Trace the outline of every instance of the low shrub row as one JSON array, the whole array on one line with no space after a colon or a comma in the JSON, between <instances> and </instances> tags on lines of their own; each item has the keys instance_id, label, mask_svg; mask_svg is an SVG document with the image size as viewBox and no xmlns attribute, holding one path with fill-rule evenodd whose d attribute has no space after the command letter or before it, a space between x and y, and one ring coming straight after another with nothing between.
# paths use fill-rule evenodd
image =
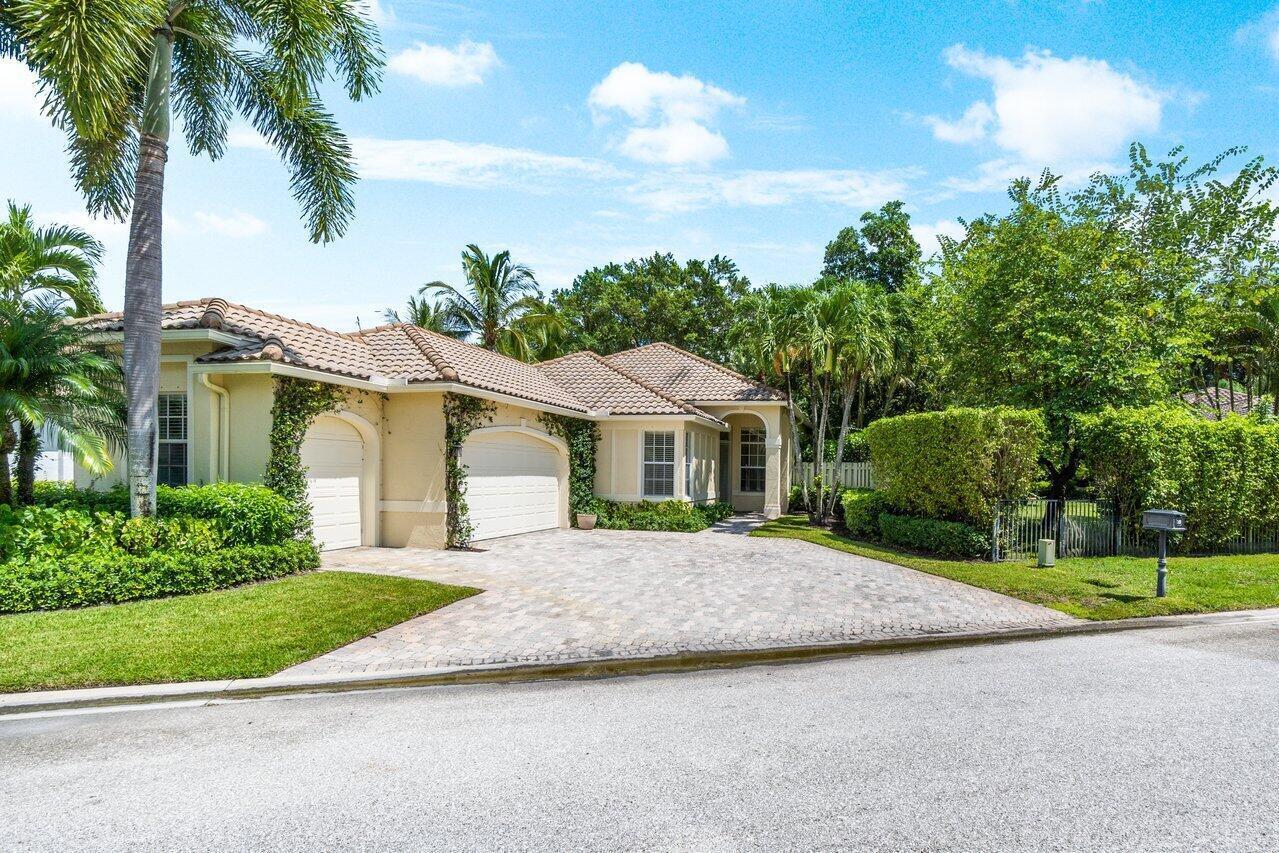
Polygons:
<instances>
[{"instance_id":1,"label":"low shrub row","mask_svg":"<svg viewBox=\"0 0 1279 853\"><path fill-rule=\"evenodd\" d=\"M879 516L892 510L883 492L866 490L849 490L844 493L842 500L845 528L856 538L876 540L880 538L881 534Z\"/></svg>"},{"instance_id":2,"label":"low shrub row","mask_svg":"<svg viewBox=\"0 0 1279 853\"><path fill-rule=\"evenodd\" d=\"M732 515L734 511L730 504L721 502L694 504L676 500L656 502L622 503L598 500L594 506L598 527L607 529L685 532L697 532Z\"/></svg>"},{"instance_id":3,"label":"low shrub row","mask_svg":"<svg viewBox=\"0 0 1279 853\"><path fill-rule=\"evenodd\" d=\"M982 557L990 552L990 539L986 534L966 524L934 519L895 515L890 513L881 513L877 519L882 540L890 544L939 556L962 559L973 559Z\"/></svg>"},{"instance_id":4,"label":"low shrub row","mask_svg":"<svg viewBox=\"0 0 1279 853\"><path fill-rule=\"evenodd\" d=\"M157 488L156 503L157 514L161 519L185 517L216 521L229 543L239 545L277 544L290 540L299 528L297 511L291 502L264 486L238 483L217 483L208 485L176 487L161 486ZM61 483L37 483L35 496L37 505L78 510L89 513L102 512L127 515L129 511L128 493L123 486L101 491L79 489Z\"/></svg>"},{"instance_id":5,"label":"low shrub row","mask_svg":"<svg viewBox=\"0 0 1279 853\"><path fill-rule=\"evenodd\" d=\"M91 513L71 508L34 506L16 510L0 504L0 562L50 559L73 554L103 554L118 552L137 556L169 550L192 554L207 554L223 546L226 537L219 521L188 517L164 518L129 518L120 513L97 512Z\"/></svg>"},{"instance_id":6,"label":"low shrub row","mask_svg":"<svg viewBox=\"0 0 1279 853\"><path fill-rule=\"evenodd\" d=\"M59 557L0 564L0 614L85 606L167 596L199 593L256 581L276 578L318 567L319 557L312 543L291 541L276 545L233 546L204 554L169 551L138 555L119 552L70 554Z\"/></svg>"}]
</instances>

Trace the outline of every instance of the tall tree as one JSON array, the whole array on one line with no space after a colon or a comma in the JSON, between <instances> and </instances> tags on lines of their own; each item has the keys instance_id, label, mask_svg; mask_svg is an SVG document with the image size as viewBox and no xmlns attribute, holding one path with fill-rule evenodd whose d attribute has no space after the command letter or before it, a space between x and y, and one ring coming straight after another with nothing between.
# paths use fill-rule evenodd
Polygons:
<instances>
[{"instance_id":1,"label":"tall tree","mask_svg":"<svg viewBox=\"0 0 1279 853\"><path fill-rule=\"evenodd\" d=\"M37 227L30 205L20 206L9 200L7 219L0 221L0 299L22 303L41 296L54 296L68 299L74 312L81 316L101 311L102 305L97 285L97 266L103 251L100 243L82 229L58 224Z\"/></svg>"},{"instance_id":2,"label":"tall tree","mask_svg":"<svg viewBox=\"0 0 1279 853\"><path fill-rule=\"evenodd\" d=\"M437 281L423 285L415 295L409 297L403 311L388 308L382 313L387 323L407 323L435 332L459 339L466 337L470 330L464 325L449 311L447 303L440 299L431 299L428 294L439 287L448 287L445 283Z\"/></svg>"},{"instance_id":3,"label":"tall tree","mask_svg":"<svg viewBox=\"0 0 1279 853\"><path fill-rule=\"evenodd\" d=\"M125 284L124 358L129 420L128 479L133 513L147 515L154 511L156 426L160 339L162 208L172 113L178 113L190 152L218 159L224 151L229 120L238 113L280 153L292 173L292 190L303 209L312 240L325 242L342 235L352 214L355 174L349 144L318 97L317 88L336 70L350 98L358 100L376 91L383 58L377 32L360 5L340 0L103 0L91 3L7 3L0 6L0 53L25 62L37 76L45 98L45 111L68 135L74 176L93 212L131 218Z\"/></svg>"},{"instance_id":4,"label":"tall tree","mask_svg":"<svg viewBox=\"0 0 1279 853\"><path fill-rule=\"evenodd\" d=\"M833 241L827 245L824 256L823 276L844 280L858 280L879 283L889 294L901 291L919 280L922 251L910 228L910 219L901 201L891 201L876 211L867 211L860 216L861 227L849 226L841 230Z\"/></svg>"},{"instance_id":5,"label":"tall tree","mask_svg":"<svg viewBox=\"0 0 1279 853\"><path fill-rule=\"evenodd\" d=\"M607 354L658 341L665 341L715 361L727 361L731 355L730 332L736 316L737 304L750 289L750 283L730 259L718 255L706 261L693 259L681 264L669 253L593 268L578 276L569 288L556 291L551 300L569 322L569 348L588 349Z\"/></svg>"},{"instance_id":6,"label":"tall tree","mask_svg":"<svg viewBox=\"0 0 1279 853\"><path fill-rule=\"evenodd\" d=\"M513 262L509 249L490 256L472 243L462 252L462 265L466 286L461 289L439 281L425 286L443 295L447 321L481 346L524 361L537 358L536 335L548 333L547 327L555 323L555 318L548 315L539 296L539 288L533 271L525 265Z\"/></svg>"}]
</instances>

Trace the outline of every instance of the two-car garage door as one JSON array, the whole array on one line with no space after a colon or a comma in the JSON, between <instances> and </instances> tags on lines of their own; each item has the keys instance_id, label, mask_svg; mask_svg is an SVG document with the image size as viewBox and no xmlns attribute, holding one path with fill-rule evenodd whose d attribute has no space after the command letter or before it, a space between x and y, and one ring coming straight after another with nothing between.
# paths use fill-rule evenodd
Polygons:
<instances>
[{"instance_id":1,"label":"two-car garage door","mask_svg":"<svg viewBox=\"0 0 1279 853\"><path fill-rule=\"evenodd\" d=\"M534 437L515 432L499 432L472 436L463 447L462 462L467 469L466 499L475 539L482 540L559 527L560 517L560 479L563 456L557 449Z\"/></svg>"}]
</instances>

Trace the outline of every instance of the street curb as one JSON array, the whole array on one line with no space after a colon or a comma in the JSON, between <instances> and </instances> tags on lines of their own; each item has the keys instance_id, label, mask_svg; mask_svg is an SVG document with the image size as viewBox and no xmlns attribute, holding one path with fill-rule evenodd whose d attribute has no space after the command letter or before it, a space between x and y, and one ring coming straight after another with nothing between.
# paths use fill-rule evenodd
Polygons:
<instances>
[{"instance_id":1,"label":"street curb","mask_svg":"<svg viewBox=\"0 0 1279 853\"><path fill-rule=\"evenodd\" d=\"M349 692L395 688L600 678L630 675L673 673L836 659L864 654L885 654L963 646L1159 628L1247 624L1279 621L1279 608L1270 609L1151 617L1121 620L1070 623L1054 626L943 633L881 640L840 641L796 646L689 652L638 658L600 659L531 664L495 664L354 675L320 676L272 676L262 678L0 694L0 719L24 715L119 706L224 701L309 694Z\"/></svg>"}]
</instances>

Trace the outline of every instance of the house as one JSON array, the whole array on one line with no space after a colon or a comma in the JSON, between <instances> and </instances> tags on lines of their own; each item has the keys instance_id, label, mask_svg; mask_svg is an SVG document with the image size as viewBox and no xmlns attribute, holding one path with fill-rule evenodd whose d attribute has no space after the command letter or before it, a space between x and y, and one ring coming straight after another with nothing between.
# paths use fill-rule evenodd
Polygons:
<instances>
[{"instance_id":1,"label":"house","mask_svg":"<svg viewBox=\"0 0 1279 853\"><path fill-rule=\"evenodd\" d=\"M492 423L472 432L461 453L468 470L467 500L476 540L569 526L567 448L538 419L548 412L596 421L600 428L595 493L610 500L730 501L736 508L775 517L784 511L789 487L789 426L785 394L674 346L658 342L605 357L584 351L533 366L412 325L396 323L343 334L213 297L164 306L158 427L160 483L259 482L267 466L275 375L339 384L349 390L341 410L315 419L302 447L318 540L327 549L365 545L442 547L445 543L444 393L454 391L496 403ZM122 336L122 315L114 312L79 321L108 340ZM115 472L92 483L106 488L122 476ZM76 471L77 485L91 485L87 473Z\"/></svg>"},{"instance_id":2,"label":"house","mask_svg":"<svg viewBox=\"0 0 1279 853\"><path fill-rule=\"evenodd\" d=\"M1181 395L1182 401L1193 408L1204 418L1210 420L1221 420L1228 414L1247 416L1259 407L1266 407L1270 399L1237 391L1215 387L1210 389L1186 392Z\"/></svg>"}]
</instances>

